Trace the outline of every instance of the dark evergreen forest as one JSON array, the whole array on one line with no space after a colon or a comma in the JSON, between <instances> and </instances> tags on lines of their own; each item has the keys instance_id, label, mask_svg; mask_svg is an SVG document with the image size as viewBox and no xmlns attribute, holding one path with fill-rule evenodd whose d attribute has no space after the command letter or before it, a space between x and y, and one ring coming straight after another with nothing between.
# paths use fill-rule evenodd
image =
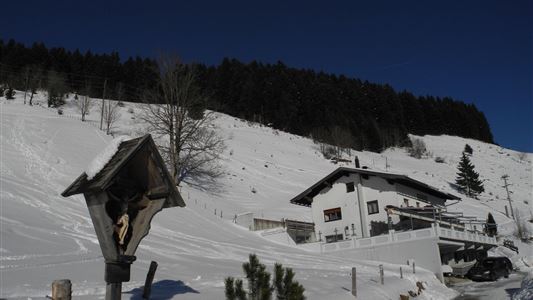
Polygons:
<instances>
[{"instance_id":1,"label":"dark evergreen forest","mask_svg":"<svg viewBox=\"0 0 533 300\"><path fill-rule=\"evenodd\" d=\"M234 59L224 59L218 66L196 64L191 67L197 72L197 83L209 96L208 108L251 121L259 122L277 129L304 136L311 136L316 140L359 150L379 151L391 146L401 146L409 144L407 133L421 135L428 134L437 135L444 134L465 137L493 143L492 133L484 114L473 105L446 97L416 96L406 91L398 92L388 85L372 83L344 76L287 67L281 62L274 64L264 64L257 62L244 63ZM104 54L95 54L91 52L69 51L63 48L47 48L43 43L35 43L30 47L12 40L5 42L0 39L0 83L21 90L27 89L31 86L45 87L52 71L55 77L60 75L66 86L73 92L86 91L94 97L101 97L105 86L107 98L142 101L142 91L156 87L158 74L156 60L138 57L121 60L118 53Z\"/></svg>"}]
</instances>

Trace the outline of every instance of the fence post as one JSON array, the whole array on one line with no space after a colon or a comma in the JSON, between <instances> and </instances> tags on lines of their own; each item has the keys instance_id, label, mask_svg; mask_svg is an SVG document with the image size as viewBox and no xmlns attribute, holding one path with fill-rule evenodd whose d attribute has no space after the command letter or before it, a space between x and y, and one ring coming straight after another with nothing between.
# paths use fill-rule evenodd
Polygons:
<instances>
[{"instance_id":1,"label":"fence post","mask_svg":"<svg viewBox=\"0 0 533 300\"><path fill-rule=\"evenodd\" d=\"M412 262L413 274L417 273L416 272L415 264L415 260L413 258Z\"/></svg>"},{"instance_id":2,"label":"fence post","mask_svg":"<svg viewBox=\"0 0 533 300\"><path fill-rule=\"evenodd\" d=\"M400 268L400 278L403 279L403 271L401 265Z\"/></svg>"},{"instance_id":3,"label":"fence post","mask_svg":"<svg viewBox=\"0 0 533 300\"><path fill-rule=\"evenodd\" d=\"M384 274L383 265L381 264L380 263L379 268L380 281L383 286L384 283Z\"/></svg>"},{"instance_id":4,"label":"fence post","mask_svg":"<svg viewBox=\"0 0 533 300\"><path fill-rule=\"evenodd\" d=\"M52 286L52 299L57 300L71 300L71 281L67 279L63 279L61 280L57 280L53 281Z\"/></svg>"},{"instance_id":5,"label":"fence post","mask_svg":"<svg viewBox=\"0 0 533 300\"><path fill-rule=\"evenodd\" d=\"M355 297L357 297L356 279L356 268L354 267L352 267L352 295Z\"/></svg>"},{"instance_id":6,"label":"fence post","mask_svg":"<svg viewBox=\"0 0 533 300\"><path fill-rule=\"evenodd\" d=\"M143 292L143 299L150 299L151 289L152 284L155 274L158 265L156 261L151 261L151 262L148 273L146 279Z\"/></svg>"}]
</instances>

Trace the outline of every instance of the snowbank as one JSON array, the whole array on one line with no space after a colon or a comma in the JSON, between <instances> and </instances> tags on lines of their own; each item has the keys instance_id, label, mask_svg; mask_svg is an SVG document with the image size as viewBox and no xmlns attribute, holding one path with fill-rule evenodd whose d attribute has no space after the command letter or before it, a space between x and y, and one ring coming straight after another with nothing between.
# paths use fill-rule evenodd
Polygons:
<instances>
[{"instance_id":1,"label":"snowbank","mask_svg":"<svg viewBox=\"0 0 533 300\"><path fill-rule=\"evenodd\" d=\"M124 135L116 138L111 141L102 152L97 155L91 162L88 166L85 172L87 175L87 179L90 180L94 178L105 166L111 159L117 151L120 144L124 141L131 139L131 136Z\"/></svg>"}]
</instances>

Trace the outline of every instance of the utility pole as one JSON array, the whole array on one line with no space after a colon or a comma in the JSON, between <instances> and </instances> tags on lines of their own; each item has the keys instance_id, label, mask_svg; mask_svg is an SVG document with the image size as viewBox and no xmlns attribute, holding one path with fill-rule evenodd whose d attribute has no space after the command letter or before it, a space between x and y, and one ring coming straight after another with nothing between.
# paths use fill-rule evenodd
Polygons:
<instances>
[{"instance_id":1,"label":"utility pole","mask_svg":"<svg viewBox=\"0 0 533 300\"><path fill-rule=\"evenodd\" d=\"M105 79L104 82L103 90L102 101L101 112L100 129L101 131L103 128L103 122L105 106L105 93L106 89L107 79Z\"/></svg>"},{"instance_id":2,"label":"utility pole","mask_svg":"<svg viewBox=\"0 0 533 300\"><path fill-rule=\"evenodd\" d=\"M516 220L514 215L514 211L512 206L512 202L510 197L510 193L507 186L512 185L507 183L507 180L509 176L506 174L501 177L502 178L504 182L504 186L503 186L506 190L507 195L507 199L508 199L511 212L511 215L516 222Z\"/></svg>"}]
</instances>

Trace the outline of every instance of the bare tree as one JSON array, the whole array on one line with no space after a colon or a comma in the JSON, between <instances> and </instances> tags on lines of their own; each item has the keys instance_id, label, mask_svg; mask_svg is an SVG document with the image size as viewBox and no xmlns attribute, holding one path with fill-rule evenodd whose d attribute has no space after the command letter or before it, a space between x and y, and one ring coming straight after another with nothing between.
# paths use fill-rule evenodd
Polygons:
<instances>
[{"instance_id":1,"label":"bare tree","mask_svg":"<svg viewBox=\"0 0 533 300\"><path fill-rule=\"evenodd\" d=\"M43 77L43 71L41 67L37 66L32 66L31 68L30 66L30 71L28 83L28 87L30 91L29 105L32 106L33 104L33 98L39 88L41 88Z\"/></svg>"},{"instance_id":2,"label":"bare tree","mask_svg":"<svg viewBox=\"0 0 533 300\"><path fill-rule=\"evenodd\" d=\"M427 155L427 149L425 144L423 140L422 139L414 138L412 141L412 145L408 149L409 156L419 159Z\"/></svg>"},{"instance_id":3,"label":"bare tree","mask_svg":"<svg viewBox=\"0 0 533 300\"><path fill-rule=\"evenodd\" d=\"M76 97L74 101L77 107L80 112L82 119L82 121L85 121L86 116L90 111L93 105L93 102L90 96L89 97L90 91L90 87L88 83L86 83L85 86L84 91L84 95L80 95L79 97Z\"/></svg>"},{"instance_id":4,"label":"bare tree","mask_svg":"<svg viewBox=\"0 0 533 300\"><path fill-rule=\"evenodd\" d=\"M181 64L178 59L171 57L165 57L159 60L159 80L157 89L145 93L145 104L140 118L148 124L148 130L156 136L160 148L170 167L171 173L177 185L184 181L191 183L198 181L211 181L222 174L218 163L221 154L225 147L223 140L213 128L214 113L206 110L207 97L195 84L195 73L193 67Z\"/></svg>"},{"instance_id":5,"label":"bare tree","mask_svg":"<svg viewBox=\"0 0 533 300\"><path fill-rule=\"evenodd\" d=\"M110 134L113 129L116 122L120 116L118 102L109 100L104 100L103 107L103 121L105 126L106 134Z\"/></svg>"}]
</instances>

